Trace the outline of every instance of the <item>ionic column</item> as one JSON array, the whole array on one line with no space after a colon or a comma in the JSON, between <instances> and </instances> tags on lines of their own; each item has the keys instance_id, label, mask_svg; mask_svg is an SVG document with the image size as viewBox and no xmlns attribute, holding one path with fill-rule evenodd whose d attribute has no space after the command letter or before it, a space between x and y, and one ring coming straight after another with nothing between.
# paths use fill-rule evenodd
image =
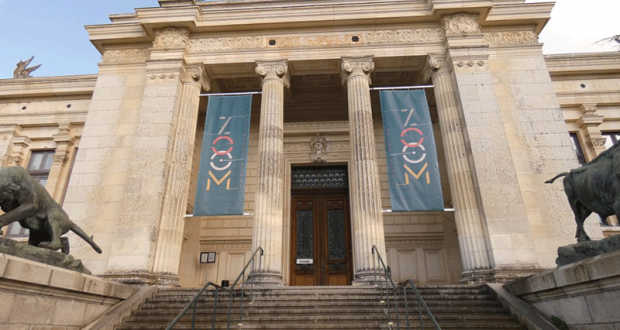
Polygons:
<instances>
[{"instance_id":1,"label":"ionic column","mask_svg":"<svg viewBox=\"0 0 620 330\"><path fill-rule=\"evenodd\" d=\"M199 108L199 96L202 89L209 90L210 86L202 65L183 67L180 74L182 88L178 106L178 115L175 119L175 131L172 149L167 170L167 178L164 193L162 216L159 228L153 266L153 273L157 275L159 285L178 284L178 272L183 238L184 216L186 211L191 173L191 160L193 156Z\"/></svg>"},{"instance_id":2,"label":"ionic column","mask_svg":"<svg viewBox=\"0 0 620 330\"><path fill-rule=\"evenodd\" d=\"M283 241L284 160L283 153L283 112L284 88L290 86L287 61L263 62L257 63L256 72L262 79L262 96L258 148L258 173L253 228L252 253L260 246L265 250L259 268L250 275L249 281L266 285L283 285L283 268L282 263Z\"/></svg>"},{"instance_id":3,"label":"ionic column","mask_svg":"<svg viewBox=\"0 0 620 330\"><path fill-rule=\"evenodd\" d=\"M385 239L381 203L381 196L374 135L372 112L369 87L371 83L370 72L375 68L371 57L363 58L342 58L342 76L343 84L346 83L348 96L348 109L350 128L351 158L350 165L351 183L351 193L352 237L354 249L354 283L359 284L376 281L381 278L381 269L372 253L372 246L376 245L383 259L386 260Z\"/></svg>"},{"instance_id":4,"label":"ionic column","mask_svg":"<svg viewBox=\"0 0 620 330\"><path fill-rule=\"evenodd\" d=\"M452 80L451 69L445 57L435 56L430 56L425 71L426 79L432 78L437 106L440 127L446 161L457 230L464 271L462 280L469 280L483 277L489 274L490 264L482 221L476 200L471 170L468 161L468 152L466 146L457 103L456 94Z\"/></svg>"}]
</instances>

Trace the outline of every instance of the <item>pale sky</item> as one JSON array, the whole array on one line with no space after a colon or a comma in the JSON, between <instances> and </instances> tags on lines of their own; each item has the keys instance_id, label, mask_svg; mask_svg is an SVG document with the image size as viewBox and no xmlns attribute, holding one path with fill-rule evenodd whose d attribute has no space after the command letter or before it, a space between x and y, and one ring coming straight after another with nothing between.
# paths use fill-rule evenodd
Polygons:
<instances>
[{"instance_id":1,"label":"pale sky","mask_svg":"<svg viewBox=\"0 0 620 330\"><path fill-rule=\"evenodd\" d=\"M0 78L12 78L16 63L35 55L32 65L41 63L44 65L33 73L34 77L97 73L100 55L89 40L83 25L91 25L109 23L108 14L133 13L133 8L158 6L157 0L0 0ZM620 0L557 0L551 20L539 38L545 45L543 49L546 54L559 53L605 51L615 51L611 46L604 47L592 44L600 39L620 33ZM530 2L545 2L536 0Z\"/></svg>"}]
</instances>

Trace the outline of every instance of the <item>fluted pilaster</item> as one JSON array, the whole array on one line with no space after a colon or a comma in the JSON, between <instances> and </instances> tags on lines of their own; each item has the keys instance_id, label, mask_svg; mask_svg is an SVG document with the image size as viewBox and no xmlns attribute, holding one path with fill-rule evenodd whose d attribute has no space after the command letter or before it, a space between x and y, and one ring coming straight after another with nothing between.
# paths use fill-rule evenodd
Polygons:
<instances>
[{"instance_id":1,"label":"fluted pilaster","mask_svg":"<svg viewBox=\"0 0 620 330\"><path fill-rule=\"evenodd\" d=\"M453 82L451 73L452 71L447 58L442 56L430 56L425 71L427 79L432 78L437 106L440 127L446 161L457 230L464 271L464 280L482 276L490 270L490 264L482 221L476 200L471 170L468 160L468 153L465 141Z\"/></svg>"},{"instance_id":2,"label":"fluted pilaster","mask_svg":"<svg viewBox=\"0 0 620 330\"><path fill-rule=\"evenodd\" d=\"M178 115L175 121L175 131L173 148L170 156L166 184L164 194L162 217L159 229L153 267L153 273L158 274L161 284L173 284L179 280L177 274L179 266L183 238L184 216L186 211L191 173L191 160L193 156L199 107L199 96L202 88L209 90L208 81L202 65L183 67L180 76L183 85L179 101Z\"/></svg>"},{"instance_id":3,"label":"fluted pilaster","mask_svg":"<svg viewBox=\"0 0 620 330\"><path fill-rule=\"evenodd\" d=\"M288 68L286 60L277 62L263 62L257 63L256 73L262 77L262 98L260 120L258 148L258 171L255 212L253 227L252 251L256 250L259 246L263 248L264 254L259 268L250 275L249 281L264 284L283 285L283 267L282 263L283 241L284 158L283 153L283 112L284 88L289 86Z\"/></svg>"},{"instance_id":4,"label":"fluted pilaster","mask_svg":"<svg viewBox=\"0 0 620 330\"><path fill-rule=\"evenodd\" d=\"M342 58L342 81L347 86L348 98L348 108L350 128L351 158L350 173L352 217L354 256L354 282L359 284L378 280L381 276L379 267L372 253L372 246L376 245L382 258L386 259L384 230L381 203L381 197L377 164L370 93L370 72L375 68L371 57L364 58Z\"/></svg>"}]
</instances>

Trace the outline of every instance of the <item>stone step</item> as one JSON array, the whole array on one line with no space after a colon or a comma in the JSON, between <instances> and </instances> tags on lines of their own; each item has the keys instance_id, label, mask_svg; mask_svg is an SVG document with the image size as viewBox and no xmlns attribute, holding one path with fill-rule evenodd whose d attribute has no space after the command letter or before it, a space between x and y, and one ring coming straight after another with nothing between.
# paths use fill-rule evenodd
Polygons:
<instances>
[{"instance_id":1,"label":"stone step","mask_svg":"<svg viewBox=\"0 0 620 330\"><path fill-rule=\"evenodd\" d=\"M375 288L339 287L287 287L255 290L252 297L245 296L243 300L243 329L396 329L396 325L388 327L387 304L378 303L382 296L381 292ZM524 329L500 304L485 288L479 285L453 285L449 286L423 286L419 290L442 329ZM117 330L129 330L164 329L197 293L198 289L167 289L148 300ZM214 291L207 291L198 301L196 319L196 329L210 329L213 321ZM227 329L229 296L226 292L219 295L215 319L216 329ZM406 328L404 294L400 293L396 297L390 296L391 319L395 322L397 311L401 329ZM407 295L410 327L415 329L420 327L417 300L412 291L408 290ZM239 329L241 301L240 291L236 290L232 302L231 329ZM173 329L190 329L193 309L190 310ZM424 327L432 329L429 317L423 312Z\"/></svg>"},{"instance_id":2,"label":"stone step","mask_svg":"<svg viewBox=\"0 0 620 330\"><path fill-rule=\"evenodd\" d=\"M364 307L387 308L387 304L380 304L378 300L350 301L334 300L309 302L311 301L282 301L274 300L269 302L263 301L255 301L253 304L245 303L244 308L254 307L258 309L277 309L286 308L289 310L296 309L329 308L355 308ZM499 307L500 303L494 300L460 300L454 301L446 300L428 301L425 303L432 312L444 310L471 308ZM160 309L181 309L187 305L188 301L173 301L152 303L149 301L140 308L153 310ZM213 302L208 302L198 302L197 309L213 309ZM404 301L399 301L397 305L391 300L389 308L394 308L397 306L401 309L405 307ZM409 310L417 310L417 305L414 301L407 304ZM218 308L228 308L228 303L218 302ZM236 309L241 307L240 302L233 302L232 307Z\"/></svg>"}]
</instances>

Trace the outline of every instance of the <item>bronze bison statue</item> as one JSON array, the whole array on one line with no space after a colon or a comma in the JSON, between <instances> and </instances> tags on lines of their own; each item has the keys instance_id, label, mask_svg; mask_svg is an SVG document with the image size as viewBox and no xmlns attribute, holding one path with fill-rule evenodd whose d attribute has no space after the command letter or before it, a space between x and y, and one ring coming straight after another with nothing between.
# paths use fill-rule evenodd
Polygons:
<instances>
[{"instance_id":1,"label":"bronze bison statue","mask_svg":"<svg viewBox=\"0 0 620 330\"><path fill-rule=\"evenodd\" d=\"M620 143L617 143L609 149L603 152L592 161L578 168L573 169L569 172L560 173L544 183L553 183L558 177L564 177L563 182L565 192L572 210L574 214L577 225L576 237L578 242L591 240L585 231L583 225L586 218L592 213L597 213L603 219L611 215L617 215L620 220Z\"/></svg>"}]
</instances>

